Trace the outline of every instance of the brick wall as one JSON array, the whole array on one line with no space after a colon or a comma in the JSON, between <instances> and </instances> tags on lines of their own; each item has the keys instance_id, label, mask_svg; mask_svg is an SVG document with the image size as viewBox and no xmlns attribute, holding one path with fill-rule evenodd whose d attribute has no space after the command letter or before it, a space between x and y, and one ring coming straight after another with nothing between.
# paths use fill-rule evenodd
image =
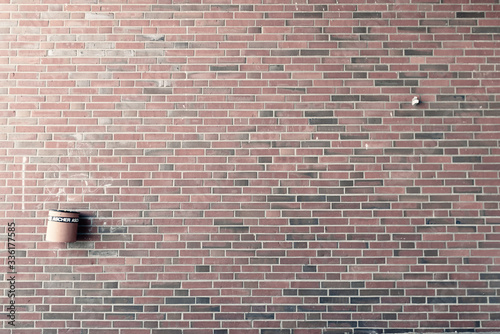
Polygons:
<instances>
[{"instance_id":1,"label":"brick wall","mask_svg":"<svg viewBox=\"0 0 500 334\"><path fill-rule=\"evenodd\" d=\"M16 328L3 316L1 333L44 334L69 333L98 334L304 334L437 332L450 331L494 331L500 329L500 192L500 6L497 0L419 0L393 1L337 0L187 1L139 0L121 1L17 0L0 4L0 196L1 244L7 249L8 223L16 226ZM78 242L69 245L44 241L49 209L73 210L82 212ZM1 258L3 315L8 315L8 251ZM422 104L411 106L413 96L420 96Z\"/></svg>"}]
</instances>

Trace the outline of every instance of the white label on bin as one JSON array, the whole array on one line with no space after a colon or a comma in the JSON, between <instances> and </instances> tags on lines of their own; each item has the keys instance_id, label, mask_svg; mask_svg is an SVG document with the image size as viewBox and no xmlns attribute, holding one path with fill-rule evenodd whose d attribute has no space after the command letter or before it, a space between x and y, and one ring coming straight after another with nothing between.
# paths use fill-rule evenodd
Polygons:
<instances>
[{"instance_id":1,"label":"white label on bin","mask_svg":"<svg viewBox=\"0 0 500 334\"><path fill-rule=\"evenodd\" d=\"M78 223L79 222L79 218L63 217L55 217L51 216L50 215L49 220L56 222L74 223Z\"/></svg>"}]
</instances>

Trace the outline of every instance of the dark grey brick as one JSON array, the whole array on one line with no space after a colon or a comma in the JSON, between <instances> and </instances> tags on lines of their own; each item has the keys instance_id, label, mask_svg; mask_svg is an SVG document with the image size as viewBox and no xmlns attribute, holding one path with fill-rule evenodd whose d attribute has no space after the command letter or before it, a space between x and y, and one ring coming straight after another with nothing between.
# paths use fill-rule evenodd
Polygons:
<instances>
[{"instance_id":1,"label":"dark grey brick","mask_svg":"<svg viewBox=\"0 0 500 334\"><path fill-rule=\"evenodd\" d=\"M427 28L425 27L420 27L404 26L400 26L402 27L397 27L398 34L399 33L416 33L420 34L427 33Z\"/></svg>"},{"instance_id":2,"label":"dark grey brick","mask_svg":"<svg viewBox=\"0 0 500 334\"><path fill-rule=\"evenodd\" d=\"M319 19L323 18L323 13L321 12L296 12L292 14L295 19L303 19L308 18Z\"/></svg>"},{"instance_id":3,"label":"dark grey brick","mask_svg":"<svg viewBox=\"0 0 500 334\"><path fill-rule=\"evenodd\" d=\"M385 79L383 80L375 80L375 86L404 86L405 81L404 80L394 79Z\"/></svg>"},{"instance_id":4,"label":"dark grey brick","mask_svg":"<svg viewBox=\"0 0 500 334\"><path fill-rule=\"evenodd\" d=\"M375 101L386 102L390 101L390 96L388 95L362 95L361 97L361 101Z\"/></svg>"},{"instance_id":5,"label":"dark grey brick","mask_svg":"<svg viewBox=\"0 0 500 334\"><path fill-rule=\"evenodd\" d=\"M245 315L245 319L247 320L266 319L268 320L276 318L274 313L246 313Z\"/></svg>"},{"instance_id":6,"label":"dark grey brick","mask_svg":"<svg viewBox=\"0 0 500 334\"><path fill-rule=\"evenodd\" d=\"M180 282L151 282L151 288L156 289L179 289L181 286Z\"/></svg>"},{"instance_id":7,"label":"dark grey brick","mask_svg":"<svg viewBox=\"0 0 500 334\"><path fill-rule=\"evenodd\" d=\"M269 65L269 71L284 71L284 65Z\"/></svg>"},{"instance_id":8,"label":"dark grey brick","mask_svg":"<svg viewBox=\"0 0 500 334\"><path fill-rule=\"evenodd\" d=\"M433 50L431 49L429 50L425 49L419 50L421 49L408 49L404 51L405 56L432 56L433 54Z\"/></svg>"},{"instance_id":9,"label":"dark grey brick","mask_svg":"<svg viewBox=\"0 0 500 334\"><path fill-rule=\"evenodd\" d=\"M484 18L485 16L485 12L456 12L456 18Z\"/></svg>"},{"instance_id":10,"label":"dark grey brick","mask_svg":"<svg viewBox=\"0 0 500 334\"><path fill-rule=\"evenodd\" d=\"M331 101L340 101L347 102L351 101L355 102L356 101L360 101L360 95L332 95L331 97Z\"/></svg>"},{"instance_id":11,"label":"dark grey brick","mask_svg":"<svg viewBox=\"0 0 500 334\"><path fill-rule=\"evenodd\" d=\"M464 101L465 99L465 95L437 95L436 98L437 101Z\"/></svg>"},{"instance_id":12,"label":"dark grey brick","mask_svg":"<svg viewBox=\"0 0 500 334\"><path fill-rule=\"evenodd\" d=\"M320 297L320 303L329 304L349 304L349 297Z\"/></svg>"},{"instance_id":13,"label":"dark grey brick","mask_svg":"<svg viewBox=\"0 0 500 334\"><path fill-rule=\"evenodd\" d=\"M380 18L382 17L382 13L380 12L354 12L353 14L353 18Z\"/></svg>"},{"instance_id":14,"label":"dark grey brick","mask_svg":"<svg viewBox=\"0 0 500 334\"><path fill-rule=\"evenodd\" d=\"M305 272L317 272L317 266L313 265L304 265L302 271Z\"/></svg>"},{"instance_id":15,"label":"dark grey brick","mask_svg":"<svg viewBox=\"0 0 500 334\"><path fill-rule=\"evenodd\" d=\"M350 300L352 304L379 304L380 302L380 298L378 297L351 297Z\"/></svg>"},{"instance_id":16,"label":"dark grey brick","mask_svg":"<svg viewBox=\"0 0 500 334\"><path fill-rule=\"evenodd\" d=\"M489 302L488 297L480 297L477 296L473 297L458 297L458 303L465 304L486 304Z\"/></svg>"},{"instance_id":17,"label":"dark grey brick","mask_svg":"<svg viewBox=\"0 0 500 334\"><path fill-rule=\"evenodd\" d=\"M210 71L237 71L239 70L239 66L237 65L211 65L210 67Z\"/></svg>"},{"instance_id":18,"label":"dark grey brick","mask_svg":"<svg viewBox=\"0 0 500 334\"><path fill-rule=\"evenodd\" d=\"M357 321L328 321L328 327L337 328L341 328L339 332L335 331L328 331L324 333L327 334L342 334L346 333L346 331L346 330L350 330L350 328L356 328L358 324L357 325ZM353 333L351 332L347 332L348 333Z\"/></svg>"},{"instance_id":19,"label":"dark grey brick","mask_svg":"<svg viewBox=\"0 0 500 334\"><path fill-rule=\"evenodd\" d=\"M285 195L268 195L267 198L267 202L294 202L296 201L296 197L295 196Z\"/></svg>"},{"instance_id":20,"label":"dark grey brick","mask_svg":"<svg viewBox=\"0 0 500 334\"><path fill-rule=\"evenodd\" d=\"M209 312L213 313L214 312L220 312L220 306L216 305L191 305L190 308L190 312L205 312L203 313Z\"/></svg>"},{"instance_id":21,"label":"dark grey brick","mask_svg":"<svg viewBox=\"0 0 500 334\"><path fill-rule=\"evenodd\" d=\"M260 334L292 334L291 330L289 329L260 329Z\"/></svg>"},{"instance_id":22,"label":"dark grey brick","mask_svg":"<svg viewBox=\"0 0 500 334\"><path fill-rule=\"evenodd\" d=\"M354 34L366 34L367 32L367 27L353 27L353 29L352 30Z\"/></svg>"},{"instance_id":23,"label":"dark grey brick","mask_svg":"<svg viewBox=\"0 0 500 334\"><path fill-rule=\"evenodd\" d=\"M453 157L453 162L456 163L479 163L482 161L482 157L480 156L457 156Z\"/></svg>"},{"instance_id":24,"label":"dark grey brick","mask_svg":"<svg viewBox=\"0 0 500 334\"><path fill-rule=\"evenodd\" d=\"M330 51L329 50L315 49L302 49L304 50L300 50L300 55L303 56L328 56L330 55Z\"/></svg>"},{"instance_id":25,"label":"dark grey brick","mask_svg":"<svg viewBox=\"0 0 500 334\"><path fill-rule=\"evenodd\" d=\"M114 306L113 307L113 311L116 312L132 313L143 312L144 310L144 306L138 305L116 305Z\"/></svg>"},{"instance_id":26,"label":"dark grey brick","mask_svg":"<svg viewBox=\"0 0 500 334\"><path fill-rule=\"evenodd\" d=\"M196 297L195 302L197 304L210 304L210 298L208 297Z\"/></svg>"},{"instance_id":27,"label":"dark grey brick","mask_svg":"<svg viewBox=\"0 0 500 334\"><path fill-rule=\"evenodd\" d=\"M415 139L424 139L422 140L431 139L443 139L444 137L444 133L415 133Z\"/></svg>"},{"instance_id":28,"label":"dark grey brick","mask_svg":"<svg viewBox=\"0 0 500 334\"><path fill-rule=\"evenodd\" d=\"M194 297L166 297L165 300L165 304L195 304L196 301Z\"/></svg>"},{"instance_id":29,"label":"dark grey brick","mask_svg":"<svg viewBox=\"0 0 500 334\"><path fill-rule=\"evenodd\" d=\"M342 133L339 137L343 140L365 140L369 139L369 134L367 133Z\"/></svg>"},{"instance_id":30,"label":"dark grey brick","mask_svg":"<svg viewBox=\"0 0 500 334\"><path fill-rule=\"evenodd\" d=\"M309 124L313 125L324 124L338 124L338 119L336 118L313 118L309 119Z\"/></svg>"},{"instance_id":31,"label":"dark grey brick","mask_svg":"<svg viewBox=\"0 0 500 334\"><path fill-rule=\"evenodd\" d=\"M167 87L148 87L144 88L144 94L149 94L153 95L155 94L168 95L173 93L173 88Z\"/></svg>"},{"instance_id":32,"label":"dark grey brick","mask_svg":"<svg viewBox=\"0 0 500 334\"><path fill-rule=\"evenodd\" d=\"M195 272L210 272L210 266L206 265L199 265L195 267Z\"/></svg>"},{"instance_id":33,"label":"dark grey brick","mask_svg":"<svg viewBox=\"0 0 500 334\"><path fill-rule=\"evenodd\" d=\"M420 65L420 71L437 72L445 72L449 71L449 66L444 64L424 64Z\"/></svg>"},{"instance_id":34,"label":"dark grey brick","mask_svg":"<svg viewBox=\"0 0 500 334\"><path fill-rule=\"evenodd\" d=\"M319 224L319 220L316 218L293 218L289 220L291 226L292 225L317 225Z\"/></svg>"},{"instance_id":35,"label":"dark grey brick","mask_svg":"<svg viewBox=\"0 0 500 334\"><path fill-rule=\"evenodd\" d=\"M274 117L274 111L270 110L262 110L260 111L259 112L259 116L262 117Z\"/></svg>"},{"instance_id":36,"label":"dark grey brick","mask_svg":"<svg viewBox=\"0 0 500 334\"><path fill-rule=\"evenodd\" d=\"M472 33L475 34L500 34L500 27L473 27L472 29Z\"/></svg>"},{"instance_id":37,"label":"dark grey brick","mask_svg":"<svg viewBox=\"0 0 500 334\"><path fill-rule=\"evenodd\" d=\"M119 297L107 297L105 298L104 299L104 303L109 304L133 304L133 298Z\"/></svg>"}]
</instances>

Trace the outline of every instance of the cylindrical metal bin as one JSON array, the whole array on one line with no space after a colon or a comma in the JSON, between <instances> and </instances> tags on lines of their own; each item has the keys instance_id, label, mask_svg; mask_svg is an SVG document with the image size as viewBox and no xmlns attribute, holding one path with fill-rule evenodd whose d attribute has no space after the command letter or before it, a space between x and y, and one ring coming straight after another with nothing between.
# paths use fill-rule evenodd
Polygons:
<instances>
[{"instance_id":1,"label":"cylindrical metal bin","mask_svg":"<svg viewBox=\"0 0 500 334\"><path fill-rule=\"evenodd\" d=\"M49 218L47 227L47 231L46 240L54 242L75 242L77 238L77 234L79 218L79 213L77 212L66 211L56 210L49 210Z\"/></svg>"}]
</instances>

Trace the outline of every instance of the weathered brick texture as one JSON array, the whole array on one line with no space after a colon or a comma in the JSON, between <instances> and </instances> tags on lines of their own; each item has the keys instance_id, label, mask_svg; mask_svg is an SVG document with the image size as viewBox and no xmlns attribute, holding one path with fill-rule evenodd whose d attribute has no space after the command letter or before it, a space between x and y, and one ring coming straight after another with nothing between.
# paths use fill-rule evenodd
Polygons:
<instances>
[{"instance_id":1,"label":"weathered brick texture","mask_svg":"<svg viewBox=\"0 0 500 334\"><path fill-rule=\"evenodd\" d=\"M2 316L0 333L43 334L311 334L500 331L500 116L500 6L497 0L298 0L185 0L80 0L13 0L0 3L0 243L7 249L7 224L16 223L16 328L10 327ZM49 209L81 211L79 241L65 245L44 240ZM3 252L1 270L3 314L7 314L7 254ZM412 107L412 97L419 96L423 103Z\"/></svg>"}]
</instances>

